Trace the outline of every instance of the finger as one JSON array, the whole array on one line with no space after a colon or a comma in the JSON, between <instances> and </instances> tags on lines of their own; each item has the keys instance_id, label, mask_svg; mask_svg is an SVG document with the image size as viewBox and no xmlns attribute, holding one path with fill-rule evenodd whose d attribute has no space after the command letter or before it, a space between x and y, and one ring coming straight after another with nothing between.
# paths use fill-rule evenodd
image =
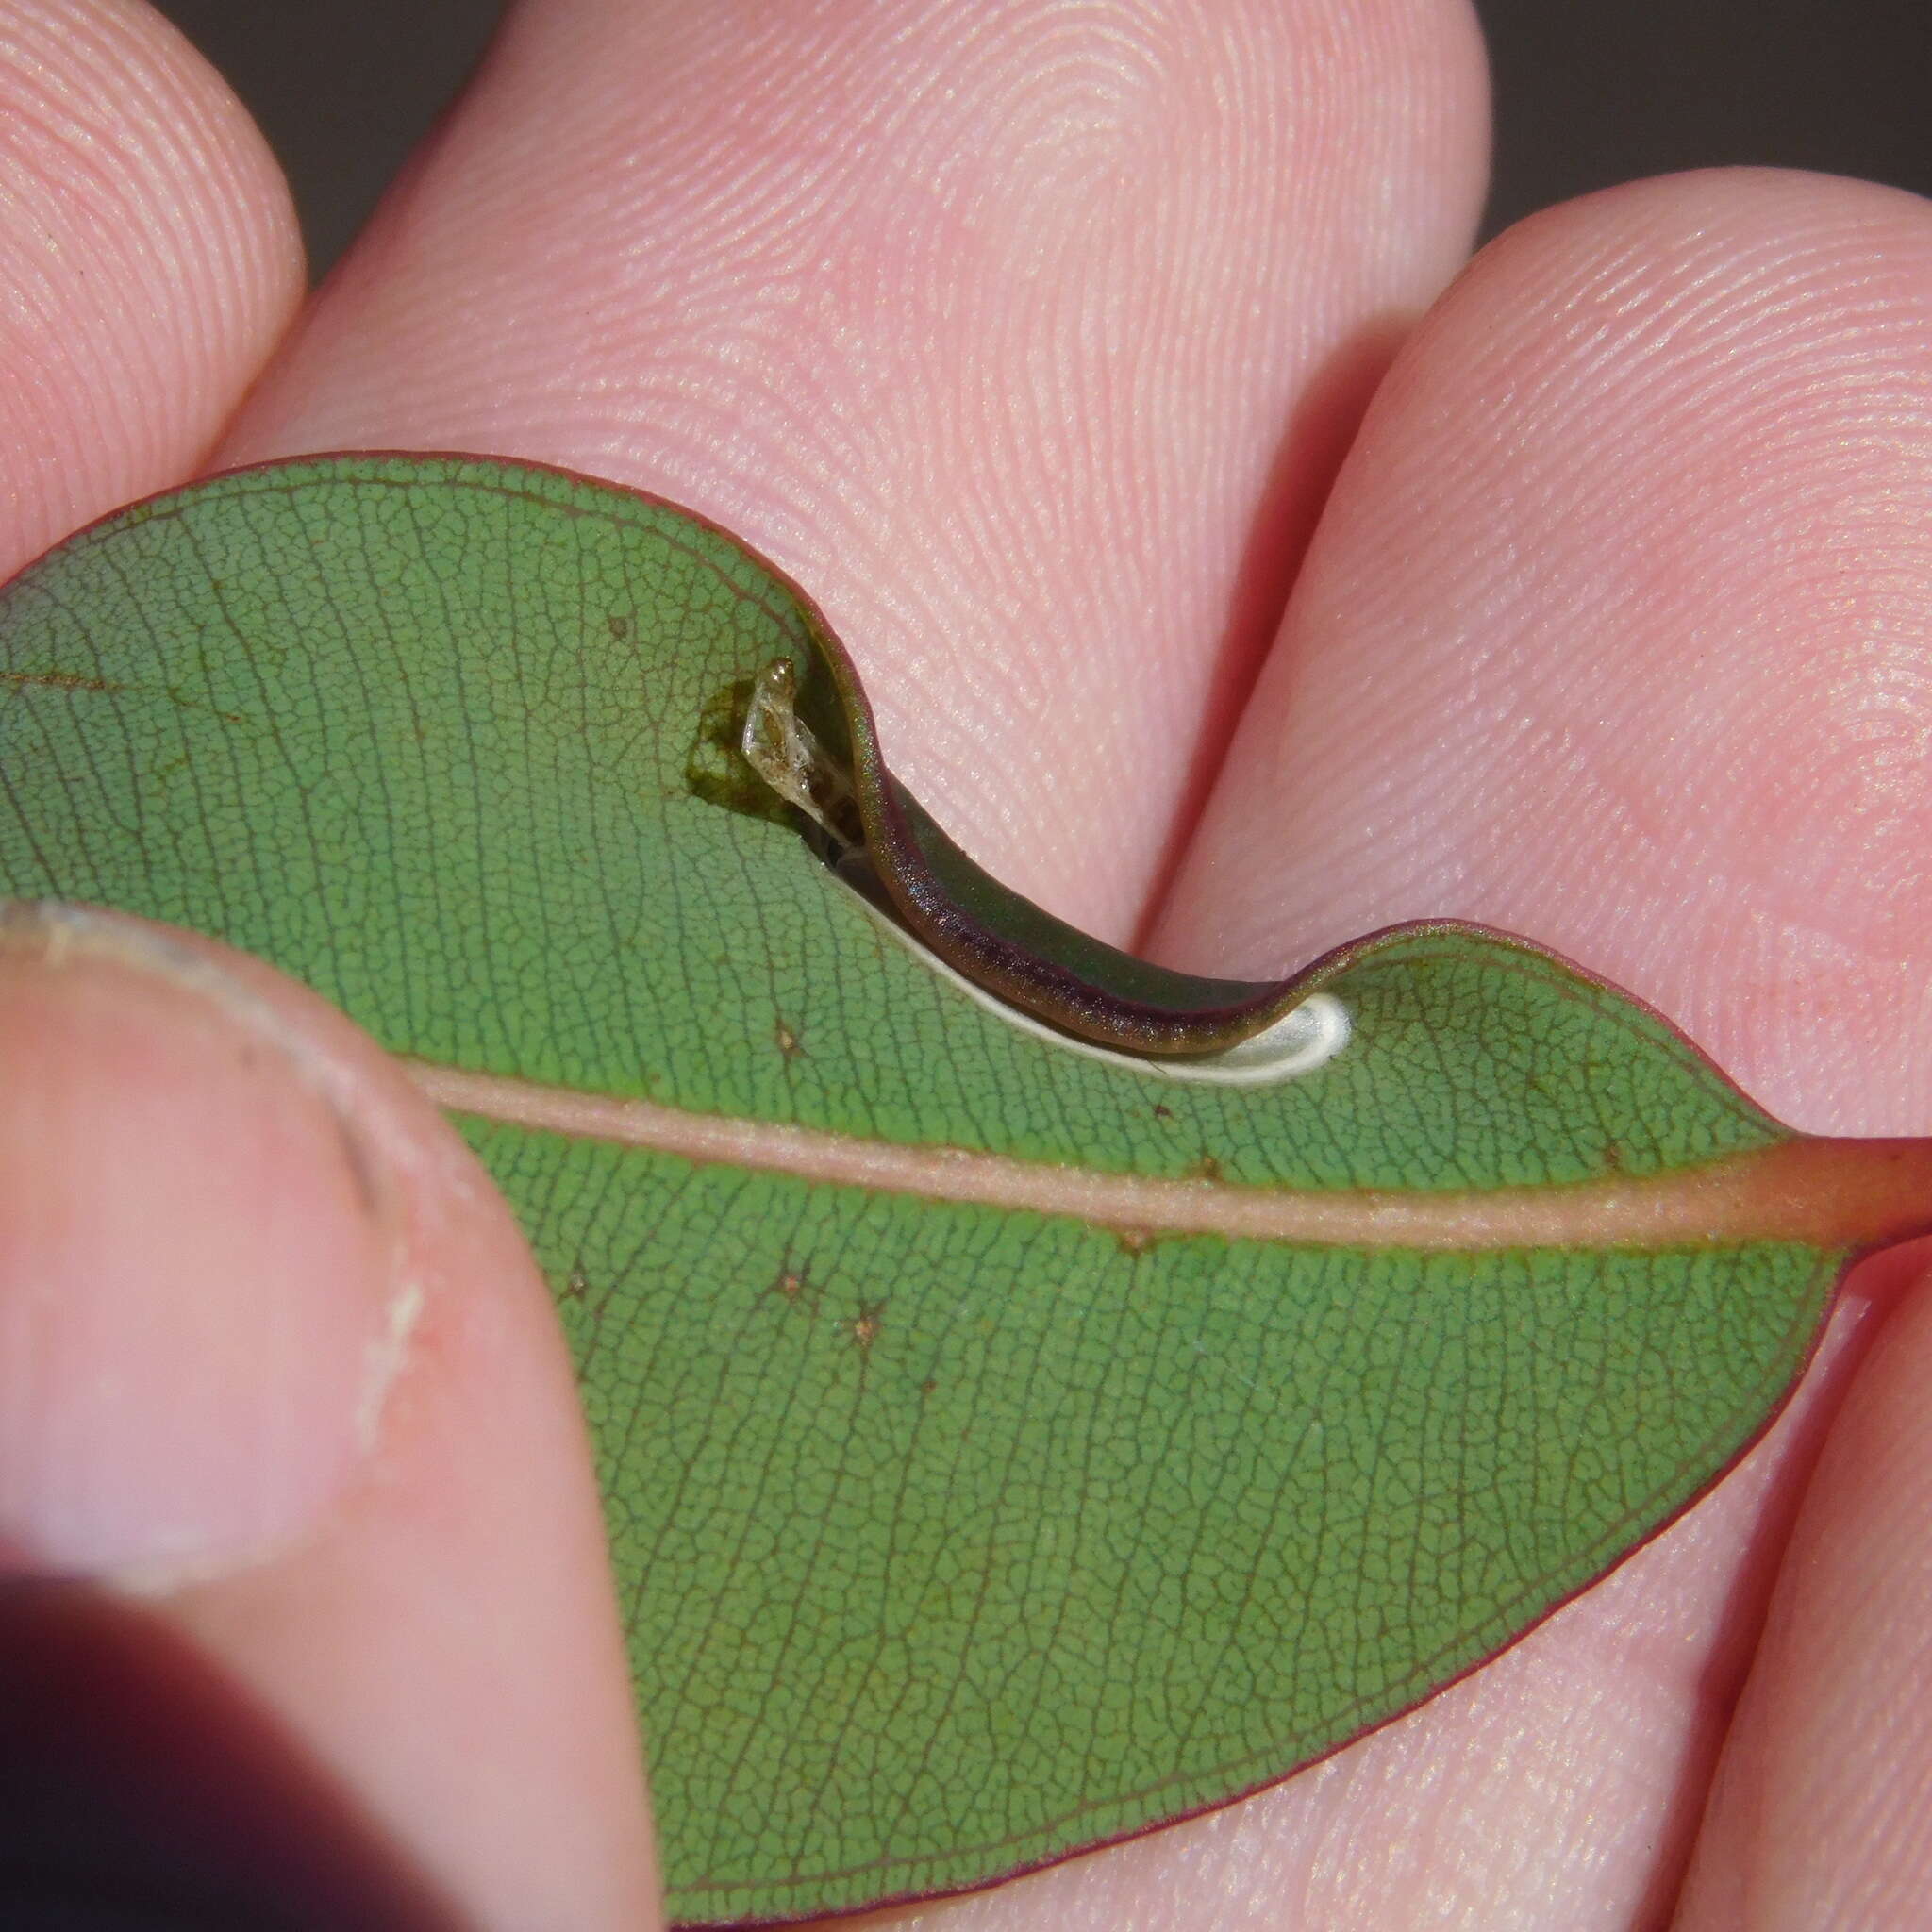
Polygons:
<instances>
[{"instance_id":1,"label":"finger","mask_svg":"<svg viewBox=\"0 0 1932 1932\"><path fill-rule=\"evenodd\" d=\"M1130 931L1175 823L1267 630L1298 544L1390 342L1462 257L1479 204L1485 137L1481 52L1461 0L1116 0L1072 9L1041 0L770 8L525 0L463 104L391 197L256 397L224 460L341 446L457 447L547 459L661 491L727 524L806 584L874 680L890 757L1000 874L1096 930Z\"/></svg>"},{"instance_id":2,"label":"finger","mask_svg":"<svg viewBox=\"0 0 1932 1932\"><path fill-rule=\"evenodd\" d=\"M1676 1925L1684 1932L1747 1926L1758 1932L1829 1926L1836 1932L1884 1932L1924 1924L1932 1890L1932 1840L1924 1796L1932 1781L1932 1741L1923 1719L1932 1683L1932 1486L1925 1477L1932 1440L1924 1391L1932 1369L1932 1317L1920 1267L1913 1295L1889 1324L1849 1396L1806 1496L1735 1726L1730 1733Z\"/></svg>"},{"instance_id":3,"label":"finger","mask_svg":"<svg viewBox=\"0 0 1932 1932\"><path fill-rule=\"evenodd\" d=\"M1932 908L1932 791L1923 783L1932 640L1932 209L1915 196L1822 177L1733 172L1641 184L1540 216L1495 244L1439 308L1385 390L1344 474L1158 934L1170 958L1277 972L1341 940L1407 916L1460 914L1532 934L1657 1004L1771 1108L1803 1128L1875 1133L1923 1130L1932 1117L1932 1025L1919 958Z\"/></svg>"},{"instance_id":4,"label":"finger","mask_svg":"<svg viewBox=\"0 0 1932 1932\"><path fill-rule=\"evenodd\" d=\"M353 1924L616 1927L656 1923L639 1757L587 1446L547 1294L505 1208L454 1133L365 1038L312 996L242 957L109 915L14 909L0 925L0 1568L10 1709L40 1713L10 1734L8 1786L75 1790L55 1816L122 1819L114 1851L34 1865L67 1910L96 1895L220 1900L249 1890L261 1924L336 1899ZM257 1822L249 1832L211 1830L230 1798ZM28 1586L33 1577L91 1580L92 1599ZM208 1802L183 1804L182 1777Z\"/></svg>"},{"instance_id":5,"label":"finger","mask_svg":"<svg viewBox=\"0 0 1932 1932\"><path fill-rule=\"evenodd\" d=\"M0 579L80 524L190 474L210 448L293 311L302 289L301 247L286 187L262 140L231 93L175 30L150 8L115 0L5 0L0 6Z\"/></svg>"},{"instance_id":6,"label":"finger","mask_svg":"<svg viewBox=\"0 0 1932 1932\"><path fill-rule=\"evenodd\" d=\"M1411 341L1350 458L1160 932L1170 958L1277 972L1348 936L1408 915L1460 913L1529 932L1657 1001L1788 1119L1868 1132L1922 1125L1919 971L1926 908L1924 788L1905 776L1925 730L1923 667L1932 575L1919 513L1932 482L1931 238L1923 203L1852 183L1735 173L1641 184L1541 215L1482 256ZM1471 1732L1457 1692L1340 1760L1357 1777L1439 1732L1447 1761L1491 1767L1433 1816L1429 1855L1393 1874L1374 1850L1409 1813L1358 1813L1345 1849L1357 1924L1426 1924L1488 1887L1528 1924L1626 1924L1667 1907L1737 1659L1762 1608L1766 1564L1809 1458L1790 1452L1767 1480L1761 1454L1629 1570L1670 1565L1637 1614L1618 1578L1524 1645L1567 1674L1553 1694L1505 1705ZM1280 1793L1281 1871L1313 1883L1338 1840L1316 1779ZM1495 1824L1515 1805L1538 1817L1539 1871L1508 1873L1517 1841Z\"/></svg>"}]
</instances>

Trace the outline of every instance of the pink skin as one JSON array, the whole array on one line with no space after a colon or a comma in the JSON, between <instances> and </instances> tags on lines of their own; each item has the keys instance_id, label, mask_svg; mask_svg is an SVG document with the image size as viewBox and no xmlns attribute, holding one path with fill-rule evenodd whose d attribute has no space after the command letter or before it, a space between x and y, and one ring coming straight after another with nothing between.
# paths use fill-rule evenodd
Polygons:
<instances>
[{"instance_id":1,"label":"pink skin","mask_svg":"<svg viewBox=\"0 0 1932 1932\"><path fill-rule=\"evenodd\" d=\"M1932 1132L1932 1012L1920 995L1932 810L1921 748L1932 721L1932 213L1911 198L1845 182L1741 172L1651 181L1552 210L1502 240L1453 284L1481 194L1486 106L1474 30L1455 0L724 6L529 0L354 255L302 317L286 196L222 84L135 4L0 0L0 158L27 197L0 217L0 286L47 289L0 320L0 543L19 561L78 520L219 463L339 446L475 448L562 463L676 496L728 523L811 587L869 674L894 761L985 861L1073 918L1191 966L1270 974L1390 918L1452 912L1524 930L1613 975L1680 1021L1787 1119L1843 1132ZM932 1926L1422 1928L1898 1927L1925 1922L1932 1728L1921 1722L1932 1595L1932 1324L1899 1257L1866 1270L1793 1412L1690 1517L1490 1669L1310 1774L1222 1813L975 1897L891 1916ZM190 1484L219 1574L150 1583L159 1613L265 1704L478 1926L647 1924L651 1876L608 1589L566 1372L527 1258L467 1156L368 1044L303 992L238 962L290 1037L346 1073L341 1108L382 1158L423 1299L371 1457L341 1474L332 1435L270 1496L223 1497L221 1470L266 1456L268 1406L215 1388L158 1437L91 1442L96 1480ZM165 998L129 991L125 1054L98 1051L102 970L0 972L0 998L44 1083L169 1083L183 1146L222 1174L236 1067L214 1049L162 1051L189 1024ZM0 1553L29 1569L75 1532L19 1483L0 1491ZM0 1121L0 1191L58 1189L70 1144ZM263 1194L162 1188L245 1257ZM283 1191L348 1254L339 1193L308 1166ZM33 1379L4 1354L23 1280L0 1246L0 1398ZM326 1322L294 1268L260 1282L296 1323ZM319 1368L276 1410L297 1424L338 1385ZM101 1293L149 1291L133 1254L107 1272ZM94 1536L142 1514L95 1503ZM59 130L81 97L92 142Z\"/></svg>"}]
</instances>

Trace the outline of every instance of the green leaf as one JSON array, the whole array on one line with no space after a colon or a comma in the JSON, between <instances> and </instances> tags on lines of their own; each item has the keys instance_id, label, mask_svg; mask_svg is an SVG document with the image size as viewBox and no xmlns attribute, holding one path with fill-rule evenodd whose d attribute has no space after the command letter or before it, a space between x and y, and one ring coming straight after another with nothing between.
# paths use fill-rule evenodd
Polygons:
<instances>
[{"instance_id":1,"label":"green leaf","mask_svg":"<svg viewBox=\"0 0 1932 1932\"><path fill-rule=\"evenodd\" d=\"M737 748L756 678L787 658L844 758L876 761L855 681L793 587L719 531L656 501L553 472L461 458L341 458L239 473L122 511L26 572L0 606L0 887L120 906L221 936L303 978L416 1063L506 1189L556 1290L595 1432L675 1915L692 1923L777 1919L973 1886L1216 1804L1275 1779L1403 1710L1511 1641L1690 1504L1762 1429L1805 1363L1846 1256L1911 1219L1891 1202L1840 1211L1888 1154L1795 1139L1754 1108L1653 1014L1529 945L1457 926L1406 927L1330 957L1294 985L1338 1002L1350 1032L1311 1072L1243 1087L1027 1030L929 962L825 865ZM1056 968L1041 1010L1087 981Z\"/></svg>"}]
</instances>

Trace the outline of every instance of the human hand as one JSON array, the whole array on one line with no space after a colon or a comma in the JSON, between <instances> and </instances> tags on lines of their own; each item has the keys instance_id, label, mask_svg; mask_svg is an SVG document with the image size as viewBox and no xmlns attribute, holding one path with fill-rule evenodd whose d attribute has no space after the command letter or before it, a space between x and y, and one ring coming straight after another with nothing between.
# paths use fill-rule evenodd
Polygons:
<instances>
[{"instance_id":1,"label":"human hand","mask_svg":"<svg viewBox=\"0 0 1932 1932\"><path fill-rule=\"evenodd\" d=\"M122 500L221 464L332 447L464 448L541 458L657 490L724 522L809 587L863 663L895 764L995 872L1088 926L1197 968L1270 974L1393 918L1452 913L1527 932L1660 1005L1784 1119L1838 1132L1924 1129L1923 674L1932 569L1920 530L1932 480L1932 222L1911 197L1838 181L1730 174L1642 184L1553 211L1505 238L1408 333L1462 258L1482 190L1482 69L1465 14L1447 5L910 8L528 5L341 273L297 325L292 228L275 175L213 76L132 6L0 7L0 142L24 197L6 225L12 558ZM630 1926L650 1910L641 1799L581 1435L541 1285L469 1159L382 1058L310 998L230 957L227 992L137 978L71 934L58 970L18 938L6 972L6 1199L73 1203L1 1243L0 1522L17 1567L145 1578L144 1626L202 1660L463 1924ZM1849 1383L1875 1324L1856 1294L1788 1422L1693 1515L1491 1667L1314 1772L1212 1817L911 1918L939 1924L1620 1926L1662 1921L1697 1844L1684 1925L1911 1924L1924 1746L1907 1724L1923 1617L1918 1382L1932 1339L1908 1303ZM49 1329L25 1290L73 1282L72 1315ZM355 1424L375 1361L384 1406L373 1453Z\"/></svg>"}]
</instances>

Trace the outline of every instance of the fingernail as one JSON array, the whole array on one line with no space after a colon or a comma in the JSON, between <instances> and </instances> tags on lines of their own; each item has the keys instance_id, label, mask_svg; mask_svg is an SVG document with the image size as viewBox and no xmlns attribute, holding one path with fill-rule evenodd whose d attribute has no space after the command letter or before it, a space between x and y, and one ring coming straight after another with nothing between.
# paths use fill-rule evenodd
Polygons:
<instances>
[{"instance_id":1,"label":"fingernail","mask_svg":"<svg viewBox=\"0 0 1932 1932\"><path fill-rule=\"evenodd\" d=\"M269 1001L194 950L138 923L75 908L0 907L0 1572L77 1574L152 1588L247 1563L302 1538L325 1516L364 1457L409 1304L398 1283L390 1190L371 1147L336 1101L332 1072L277 1016Z\"/></svg>"}]
</instances>

